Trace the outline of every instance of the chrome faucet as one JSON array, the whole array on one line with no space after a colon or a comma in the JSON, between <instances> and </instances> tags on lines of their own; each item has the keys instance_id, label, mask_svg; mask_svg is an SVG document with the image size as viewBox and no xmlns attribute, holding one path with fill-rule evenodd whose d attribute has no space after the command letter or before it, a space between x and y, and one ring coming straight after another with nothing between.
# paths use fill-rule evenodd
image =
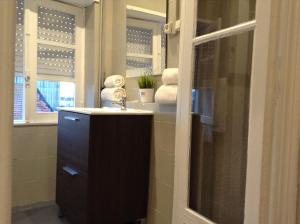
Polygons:
<instances>
[{"instance_id":1,"label":"chrome faucet","mask_svg":"<svg viewBox=\"0 0 300 224\"><path fill-rule=\"evenodd\" d=\"M126 98L127 97L120 97L122 98L118 101L113 101L112 104L116 104L121 106L121 110L126 110L127 109Z\"/></svg>"}]
</instances>

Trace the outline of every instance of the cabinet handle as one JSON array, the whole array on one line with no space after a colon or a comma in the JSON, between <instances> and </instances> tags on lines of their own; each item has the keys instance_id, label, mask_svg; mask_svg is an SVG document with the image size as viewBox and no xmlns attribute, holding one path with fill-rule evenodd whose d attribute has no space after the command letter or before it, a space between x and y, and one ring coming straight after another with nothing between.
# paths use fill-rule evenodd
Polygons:
<instances>
[{"instance_id":1,"label":"cabinet handle","mask_svg":"<svg viewBox=\"0 0 300 224\"><path fill-rule=\"evenodd\" d=\"M75 170L67 166L64 166L63 169L65 172L72 176L74 176L78 175L78 171Z\"/></svg>"},{"instance_id":2,"label":"cabinet handle","mask_svg":"<svg viewBox=\"0 0 300 224\"><path fill-rule=\"evenodd\" d=\"M73 121L77 122L81 120L80 119L75 117L65 116L64 119L67 120Z\"/></svg>"}]
</instances>

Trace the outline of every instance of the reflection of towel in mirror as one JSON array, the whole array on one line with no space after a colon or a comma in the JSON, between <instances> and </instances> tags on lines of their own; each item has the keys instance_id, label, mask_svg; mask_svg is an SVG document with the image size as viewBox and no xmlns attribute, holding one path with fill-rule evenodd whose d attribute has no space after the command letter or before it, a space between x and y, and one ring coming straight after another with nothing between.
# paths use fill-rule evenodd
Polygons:
<instances>
[{"instance_id":1,"label":"reflection of towel in mirror","mask_svg":"<svg viewBox=\"0 0 300 224\"><path fill-rule=\"evenodd\" d=\"M106 88L117 87L123 87L125 84L125 80L123 76L121 75L113 75L108 77L107 77L104 83L104 85Z\"/></svg>"},{"instance_id":2,"label":"reflection of towel in mirror","mask_svg":"<svg viewBox=\"0 0 300 224\"><path fill-rule=\"evenodd\" d=\"M164 85L177 85L178 83L178 68L168 68L164 70L162 76L162 81Z\"/></svg>"},{"instance_id":3,"label":"reflection of towel in mirror","mask_svg":"<svg viewBox=\"0 0 300 224\"><path fill-rule=\"evenodd\" d=\"M126 92L124 88L116 87L114 88L104 88L101 92L101 100L106 101L119 101L122 97L126 97Z\"/></svg>"},{"instance_id":4,"label":"reflection of towel in mirror","mask_svg":"<svg viewBox=\"0 0 300 224\"><path fill-rule=\"evenodd\" d=\"M155 102L159 103L160 104L176 104L177 100L177 92L178 86L176 85L162 85L157 91L155 95Z\"/></svg>"}]
</instances>

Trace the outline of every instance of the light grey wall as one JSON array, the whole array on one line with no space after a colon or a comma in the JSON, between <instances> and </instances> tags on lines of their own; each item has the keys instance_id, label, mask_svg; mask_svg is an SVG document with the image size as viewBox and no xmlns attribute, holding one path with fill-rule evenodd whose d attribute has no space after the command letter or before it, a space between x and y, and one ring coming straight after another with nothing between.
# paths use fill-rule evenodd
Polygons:
<instances>
[{"instance_id":1,"label":"light grey wall","mask_svg":"<svg viewBox=\"0 0 300 224\"><path fill-rule=\"evenodd\" d=\"M175 152L175 139L176 117L176 113L171 113L157 112L154 117L153 134L153 147L151 155L151 172L150 187L148 213L148 222L151 224L172 224L173 195L174 185L174 174ZM168 48L167 52L168 58L168 67L178 67L179 63L179 35L168 35ZM170 10L168 17L169 21L176 21L179 17L178 10ZM171 6L176 3L172 0L169 0L169 9L177 9Z\"/></svg>"},{"instance_id":2,"label":"light grey wall","mask_svg":"<svg viewBox=\"0 0 300 224\"><path fill-rule=\"evenodd\" d=\"M19 126L13 128L13 197L13 207L31 205L36 203L54 201L55 199L56 171L57 147L57 126Z\"/></svg>"},{"instance_id":3,"label":"light grey wall","mask_svg":"<svg viewBox=\"0 0 300 224\"><path fill-rule=\"evenodd\" d=\"M126 39L126 4L124 0L112 0L108 1L103 1L103 29L102 42L103 72L105 77L112 75L119 74L125 76L126 66L126 44L124 44Z\"/></svg>"},{"instance_id":4,"label":"light grey wall","mask_svg":"<svg viewBox=\"0 0 300 224\"><path fill-rule=\"evenodd\" d=\"M15 41L15 35L16 23L15 19L16 7L16 1L6 0L2 0L0 3L0 27L1 31L0 40L0 104L1 111L0 114L0 178L1 176L0 185L0 224L10 224L11 222L11 156L11 147L12 127L13 93L14 67Z\"/></svg>"},{"instance_id":5,"label":"light grey wall","mask_svg":"<svg viewBox=\"0 0 300 224\"><path fill-rule=\"evenodd\" d=\"M85 34L85 105L88 107L98 107L100 104L100 93L99 89L101 69L100 43L100 35L102 22L101 19L101 3L94 3L85 9L85 29L86 27Z\"/></svg>"},{"instance_id":6,"label":"light grey wall","mask_svg":"<svg viewBox=\"0 0 300 224\"><path fill-rule=\"evenodd\" d=\"M149 196L148 213L147 224L171 224L172 218L173 198L174 176L174 169L175 135L176 117L176 113L163 113L162 112L154 114L153 132L153 136L151 156L150 187Z\"/></svg>"}]
</instances>

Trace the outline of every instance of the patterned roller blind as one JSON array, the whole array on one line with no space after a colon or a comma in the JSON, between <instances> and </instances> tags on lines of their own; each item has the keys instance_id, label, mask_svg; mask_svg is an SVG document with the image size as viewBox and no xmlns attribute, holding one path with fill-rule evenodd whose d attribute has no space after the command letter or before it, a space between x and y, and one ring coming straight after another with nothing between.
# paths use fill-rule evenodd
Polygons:
<instances>
[{"instance_id":1,"label":"patterned roller blind","mask_svg":"<svg viewBox=\"0 0 300 224\"><path fill-rule=\"evenodd\" d=\"M15 58L15 71L16 73L20 73L22 74L24 70L24 0L17 0L16 3L17 18L16 31L16 35Z\"/></svg>"},{"instance_id":2,"label":"patterned roller blind","mask_svg":"<svg viewBox=\"0 0 300 224\"><path fill-rule=\"evenodd\" d=\"M39 44L38 47L38 71L37 69L38 74L52 75L69 76L74 77L75 61L75 50L66 48L59 47L48 45Z\"/></svg>"},{"instance_id":3,"label":"patterned roller blind","mask_svg":"<svg viewBox=\"0 0 300 224\"><path fill-rule=\"evenodd\" d=\"M130 76L138 76L149 73L152 73L153 67L153 61L151 58L147 58L133 57L127 56L127 75Z\"/></svg>"},{"instance_id":4,"label":"patterned roller blind","mask_svg":"<svg viewBox=\"0 0 300 224\"><path fill-rule=\"evenodd\" d=\"M152 55L153 49L153 31L149 29L139 27L131 26L127 26L127 53L136 54L141 54Z\"/></svg>"},{"instance_id":5,"label":"patterned roller blind","mask_svg":"<svg viewBox=\"0 0 300 224\"><path fill-rule=\"evenodd\" d=\"M70 14L66 13L40 6L38 9L38 37L39 39L67 44L75 44L75 34L76 28L75 15Z\"/></svg>"}]
</instances>

